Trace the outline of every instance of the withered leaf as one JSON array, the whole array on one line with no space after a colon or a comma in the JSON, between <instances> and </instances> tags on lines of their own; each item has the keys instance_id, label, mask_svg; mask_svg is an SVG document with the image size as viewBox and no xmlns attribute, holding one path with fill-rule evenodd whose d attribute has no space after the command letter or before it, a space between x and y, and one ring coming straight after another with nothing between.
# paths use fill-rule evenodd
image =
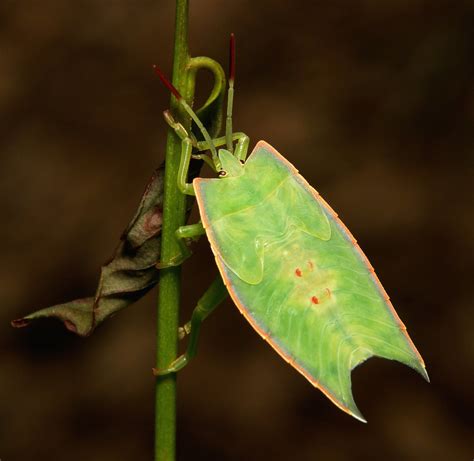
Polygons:
<instances>
[{"instance_id":1,"label":"withered leaf","mask_svg":"<svg viewBox=\"0 0 474 461\"><path fill-rule=\"evenodd\" d=\"M158 283L159 270L155 267L160 258L163 196L164 182L164 162L153 174L147 186L135 215L124 232L111 260L101 268L99 283L94 297L83 298L39 310L22 318L12 321L13 327L25 327L34 319L51 317L61 320L68 329L81 336L88 336L103 321L139 299ZM224 72L219 66L212 91L205 103L196 113L213 137L217 136L221 129L223 117L223 105L226 81ZM189 175L190 182L198 175L203 163L201 160L191 160ZM188 195L187 210L188 218L194 199ZM194 137L201 138L200 131L193 125Z\"/></svg>"},{"instance_id":2,"label":"withered leaf","mask_svg":"<svg viewBox=\"0 0 474 461\"><path fill-rule=\"evenodd\" d=\"M68 329L81 336L87 336L103 321L139 299L148 291L157 284L159 271L155 267L160 255L163 193L164 163L153 174L146 187L135 215L123 234L111 260L101 268L99 283L95 296L76 300L42 309L12 322L13 327L24 327L37 318L52 317L61 320Z\"/></svg>"}]
</instances>

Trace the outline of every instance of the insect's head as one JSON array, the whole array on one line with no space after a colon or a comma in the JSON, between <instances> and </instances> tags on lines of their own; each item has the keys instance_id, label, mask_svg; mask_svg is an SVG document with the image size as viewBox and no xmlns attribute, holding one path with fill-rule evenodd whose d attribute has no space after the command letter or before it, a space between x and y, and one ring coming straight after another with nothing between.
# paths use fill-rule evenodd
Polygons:
<instances>
[{"instance_id":1,"label":"insect's head","mask_svg":"<svg viewBox=\"0 0 474 461\"><path fill-rule=\"evenodd\" d=\"M221 170L219 173L219 178L237 177L241 175L244 171L244 166L233 154L233 153L226 149L220 149L218 152L219 159L221 164Z\"/></svg>"},{"instance_id":2,"label":"insect's head","mask_svg":"<svg viewBox=\"0 0 474 461\"><path fill-rule=\"evenodd\" d=\"M153 66L155 72L160 79L177 100L194 122L200 131L205 141L201 143L196 143L195 139L192 135L188 134L182 125L178 123L170 124L181 138L186 138L191 139L199 152L210 149L211 157L206 159L203 155L199 155L200 158L204 158L208 164L211 164L220 177L236 176L241 174L242 166L240 162L233 154L234 148L233 144L234 142L232 128L232 113L235 75L235 38L233 32L230 37L229 58L229 71L228 86L227 109L225 132L225 142L227 149L220 149L218 154L215 143L208 131L197 115L182 96L175 86L170 82L158 66ZM168 122L173 117L165 115Z\"/></svg>"}]
</instances>

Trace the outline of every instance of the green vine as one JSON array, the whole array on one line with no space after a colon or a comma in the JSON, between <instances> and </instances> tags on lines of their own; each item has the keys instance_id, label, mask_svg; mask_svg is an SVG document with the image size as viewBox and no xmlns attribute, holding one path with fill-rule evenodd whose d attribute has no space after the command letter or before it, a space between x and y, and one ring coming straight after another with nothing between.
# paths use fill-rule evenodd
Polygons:
<instances>
[{"instance_id":1,"label":"green vine","mask_svg":"<svg viewBox=\"0 0 474 461\"><path fill-rule=\"evenodd\" d=\"M223 69L216 61L206 57L190 58L188 46L188 22L189 0L176 0L176 11L175 36L172 82L184 98L191 104L194 98L196 74L199 69L208 69L214 74L214 86L207 101L197 112L201 120L209 131L214 135L220 131L223 117L223 105L226 79ZM176 230L185 223L187 212L187 199L177 188L177 178L181 152L181 141L171 128L167 137L165 167L161 260L168 261L181 251L175 236ZM176 358L178 350L178 329L181 288L181 268L177 266L160 270L158 305L157 328L157 356L156 369L164 369ZM176 374L156 378L155 427L155 461L174 461L176 456ZM192 131L192 122L175 98L171 97L170 110L187 131Z\"/></svg>"},{"instance_id":2,"label":"green vine","mask_svg":"<svg viewBox=\"0 0 474 461\"><path fill-rule=\"evenodd\" d=\"M181 267L164 268L160 274L158 301L157 330L157 369L164 368L176 358L178 347L178 330L181 282ZM178 190L176 180L180 156L180 141L170 129L167 139L166 151L161 256L162 260L170 259L179 249L174 234L177 228L184 224L186 211L185 196ZM156 378L155 427L155 461L175 461L176 445L176 374ZM192 88L188 88L186 67L189 59L188 44L188 14L189 4L188 0L177 0L176 13L174 56L172 82L187 100L193 99ZM175 113L179 114L181 122L187 129L191 128L189 118L184 115L175 99L171 98L170 108Z\"/></svg>"}]
</instances>

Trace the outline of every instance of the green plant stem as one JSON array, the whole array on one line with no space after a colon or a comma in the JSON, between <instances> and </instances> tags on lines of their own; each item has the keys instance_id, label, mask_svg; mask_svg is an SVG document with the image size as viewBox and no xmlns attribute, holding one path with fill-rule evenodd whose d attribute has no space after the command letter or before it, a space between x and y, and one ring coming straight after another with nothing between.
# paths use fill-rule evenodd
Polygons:
<instances>
[{"instance_id":1,"label":"green plant stem","mask_svg":"<svg viewBox=\"0 0 474 461\"><path fill-rule=\"evenodd\" d=\"M181 267L173 267L160 271L157 329L157 357L156 368L161 369L165 368L177 357L178 330L181 283ZM176 229L185 223L185 214L186 198L177 188L177 179L181 148L180 139L169 129L167 140L166 151L161 259L167 261L180 252L175 235ZM156 378L155 431L155 461L174 461L176 450L176 374ZM176 7L175 39L172 83L189 102L193 97L194 85L188 85L188 20L189 0L177 0ZM171 109L188 131L191 125L189 117L185 114L175 98L171 97Z\"/></svg>"}]
</instances>

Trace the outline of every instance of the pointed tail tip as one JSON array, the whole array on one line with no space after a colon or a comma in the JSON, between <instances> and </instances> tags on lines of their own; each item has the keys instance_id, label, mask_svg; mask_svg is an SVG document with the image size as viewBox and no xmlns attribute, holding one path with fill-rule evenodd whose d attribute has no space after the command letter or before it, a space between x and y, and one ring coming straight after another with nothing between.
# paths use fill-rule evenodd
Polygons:
<instances>
[{"instance_id":1,"label":"pointed tail tip","mask_svg":"<svg viewBox=\"0 0 474 461\"><path fill-rule=\"evenodd\" d=\"M365 418L356 406L355 408L346 410L348 414L349 414L356 419L361 422L367 424L367 420Z\"/></svg>"},{"instance_id":2,"label":"pointed tail tip","mask_svg":"<svg viewBox=\"0 0 474 461\"><path fill-rule=\"evenodd\" d=\"M424 366L420 369L420 373L423 378L429 383L430 383L430 378L427 371L425 367Z\"/></svg>"},{"instance_id":3,"label":"pointed tail tip","mask_svg":"<svg viewBox=\"0 0 474 461\"><path fill-rule=\"evenodd\" d=\"M356 414L352 413L352 416L359 421L363 423L367 424L367 421L361 413Z\"/></svg>"},{"instance_id":4,"label":"pointed tail tip","mask_svg":"<svg viewBox=\"0 0 474 461\"><path fill-rule=\"evenodd\" d=\"M336 405L349 415L353 417L359 421L363 423L367 423L367 421L358 408L353 399L350 399L353 401L348 404L341 405L340 403Z\"/></svg>"},{"instance_id":5,"label":"pointed tail tip","mask_svg":"<svg viewBox=\"0 0 474 461\"><path fill-rule=\"evenodd\" d=\"M341 394L345 395L345 398L341 395L337 397L333 394L329 393L325 388L319 387L328 398L341 410L359 421L363 423L367 423L367 421L357 406L355 402L352 394L351 387L347 388L345 393L344 392Z\"/></svg>"},{"instance_id":6,"label":"pointed tail tip","mask_svg":"<svg viewBox=\"0 0 474 461\"><path fill-rule=\"evenodd\" d=\"M428 373L426 369L425 363L421 360L418 360L414 365L410 365L423 377L423 379L429 383L430 383L430 379Z\"/></svg>"}]
</instances>

